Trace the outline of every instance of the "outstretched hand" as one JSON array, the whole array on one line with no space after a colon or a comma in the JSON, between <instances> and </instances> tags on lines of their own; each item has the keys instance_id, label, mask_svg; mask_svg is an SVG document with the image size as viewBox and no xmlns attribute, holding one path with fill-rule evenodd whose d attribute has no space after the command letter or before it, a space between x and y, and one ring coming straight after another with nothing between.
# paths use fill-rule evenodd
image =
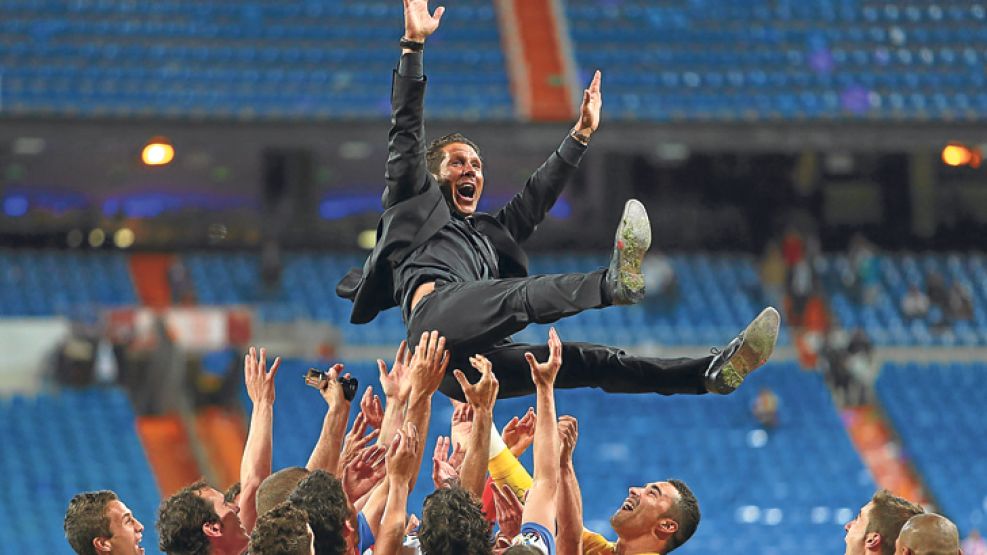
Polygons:
<instances>
[{"instance_id":1,"label":"outstretched hand","mask_svg":"<svg viewBox=\"0 0 987 555\"><path fill-rule=\"evenodd\" d=\"M275 399L275 393L274 380L281 362L280 356L276 358L269 371L267 370L266 355L266 348L260 348L259 355L255 347L250 347L249 351L244 360L244 378L248 395L254 405L261 403L273 404Z\"/></svg>"},{"instance_id":2,"label":"outstretched hand","mask_svg":"<svg viewBox=\"0 0 987 555\"><path fill-rule=\"evenodd\" d=\"M537 387L553 386L557 375L562 363L562 342L554 327L550 328L548 344L550 356L546 362L538 362L532 353L526 352L524 355L530 367L532 379Z\"/></svg>"},{"instance_id":3,"label":"outstretched hand","mask_svg":"<svg viewBox=\"0 0 987 555\"><path fill-rule=\"evenodd\" d=\"M454 376L460 385L469 404L476 411L492 411L499 389L499 383L493 372L491 362L484 356L478 354L470 357L470 363L482 376L476 384L470 384L464 373L458 369L454 371Z\"/></svg>"},{"instance_id":4,"label":"outstretched hand","mask_svg":"<svg viewBox=\"0 0 987 555\"><path fill-rule=\"evenodd\" d=\"M429 13L428 0L404 0L405 38L418 42L424 42L426 38L436 31L439 25L445 8L440 6L435 9L434 15Z\"/></svg>"},{"instance_id":5,"label":"outstretched hand","mask_svg":"<svg viewBox=\"0 0 987 555\"><path fill-rule=\"evenodd\" d=\"M527 412L520 419L516 416L504 427L501 435L505 444L518 459L533 443L536 426L536 417L534 408L529 407Z\"/></svg>"},{"instance_id":6,"label":"outstretched hand","mask_svg":"<svg viewBox=\"0 0 987 555\"><path fill-rule=\"evenodd\" d=\"M579 118L575 126L575 131L580 134L588 137L597 130L600 122L600 117L602 105L601 82L601 72L597 70L588 88L584 89Z\"/></svg>"}]
</instances>

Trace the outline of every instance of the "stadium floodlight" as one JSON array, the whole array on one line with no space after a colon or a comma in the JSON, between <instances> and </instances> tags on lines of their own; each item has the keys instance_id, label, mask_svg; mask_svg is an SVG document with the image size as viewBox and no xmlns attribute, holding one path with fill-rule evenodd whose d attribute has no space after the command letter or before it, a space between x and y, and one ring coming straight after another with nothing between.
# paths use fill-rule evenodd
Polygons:
<instances>
[{"instance_id":1,"label":"stadium floodlight","mask_svg":"<svg viewBox=\"0 0 987 555\"><path fill-rule=\"evenodd\" d=\"M166 138L158 136L151 139L144 147L141 154L142 161L145 165L152 166L163 166L168 164L174 159L175 151L171 143Z\"/></svg>"}]
</instances>

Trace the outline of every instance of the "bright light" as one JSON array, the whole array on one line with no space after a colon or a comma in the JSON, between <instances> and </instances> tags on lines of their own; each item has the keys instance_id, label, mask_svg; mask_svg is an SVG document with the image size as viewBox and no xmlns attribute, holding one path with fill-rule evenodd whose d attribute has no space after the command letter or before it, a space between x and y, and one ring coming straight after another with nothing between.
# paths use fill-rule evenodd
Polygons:
<instances>
[{"instance_id":1,"label":"bright light","mask_svg":"<svg viewBox=\"0 0 987 555\"><path fill-rule=\"evenodd\" d=\"M361 232L358 234L357 243L360 248L370 250L374 248L376 244L376 229L370 229Z\"/></svg>"},{"instance_id":2,"label":"bright light","mask_svg":"<svg viewBox=\"0 0 987 555\"><path fill-rule=\"evenodd\" d=\"M942 160L947 165L955 167L969 164L973 158L973 154L970 149L963 145L959 144L950 144L942 149Z\"/></svg>"},{"instance_id":3,"label":"bright light","mask_svg":"<svg viewBox=\"0 0 987 555\"><path fill-rule=\"evenodd\" d=\"M164 137L156 137L149 142L144 148L141 155L143 163L150 166L162 166L168 164L173 160L175 152L173 147Z\"/></svg>"},{"instance_id":4,"label":"bright light","mask_svg":"<svg viewBox=\"0 0 987 555\"><path fill-rule=\"evenodd\" d=\"M88 238L89 245L94 248L98 248L102 246L106 238L105 233L101 228L95 228L89 233Z\"/></svg>"},{"instance_id":5,"label":"bright light","mask_svg":"<svg viewBox=\"0 0 987 555\"><path fill-rule=\"evenodd\" d=\"M135 234L130 228L121 228L114 233L113 241L116 246L121 249L126 249L133 245L135 241Z\"/></svg>"}]
</instances>

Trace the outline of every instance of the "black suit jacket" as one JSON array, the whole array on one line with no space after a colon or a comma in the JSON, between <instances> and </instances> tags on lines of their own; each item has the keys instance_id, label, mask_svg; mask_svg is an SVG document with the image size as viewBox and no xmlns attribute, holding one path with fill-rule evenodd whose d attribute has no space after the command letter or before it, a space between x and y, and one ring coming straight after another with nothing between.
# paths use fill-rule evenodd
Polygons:
<instances>
[{"instance_id":1,"label":"black suit jacket","mask_svg":"<svg viewBox=\"0 0 987 555\"><path fill-rule=\"evenodd\" d=\"M393 269L420 246L426 242L453 217L450 208L435 179L426 169L423 106L426 81L402 76L395 70L392 83L392 125L389 135L389 153L385 175L386 187L382 197L384 211L377 225L377 243L362 268L353 268L336 286L337 295L354 301L351 322L356 324L370 322L380 312L395 306L393 276ZM563 143L527 181L523 189L504 206L492 214L476 213L474 217L477 229L489 238L497 252L500 277L522 277L527 275L527 256L518 245L529 237L553 205L577 167L585 147L567 136Z\"/></svg>"}]
</instances>

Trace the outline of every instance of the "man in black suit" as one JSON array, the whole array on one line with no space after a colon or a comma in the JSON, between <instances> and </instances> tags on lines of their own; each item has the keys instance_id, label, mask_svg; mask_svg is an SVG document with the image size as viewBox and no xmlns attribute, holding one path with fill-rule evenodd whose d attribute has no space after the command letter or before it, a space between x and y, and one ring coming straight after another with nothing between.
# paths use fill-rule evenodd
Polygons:
<instances>
[{"instance_id":1,"label":"man in black suit","mask_svg":"<svg viewBox=\"0 0 987 555\"><path fill-rule=\"evenodd\" d=\"M362 269L353 269L337 286L337 294L353 301L352 323L369 323L380 311L400 306L412 344L427 330L439 330L454 356L449 368L463 368L473 381L479 377L465 359L476 352L485 355L497 369L501 398L532 394L535 388L526 369L525 352L543 361L548 355L548 347L513 343L508 337L532 323L549 323L588 309L639 302L645 290L641 264L652 237L645 208L635 199L627 202L615 239L610 266L590 273L527 276L527 257L518 245L528 238L550 209L575 171L599 120L602 103L599 71L584 92L578 121L560 146L505 206L490 215L476 210L483 188L483 164L477 145L460 134L446 135L425 147L423 116L424 89L423 52L426 38L438 28L444 9L439 7L430 15L426 0L404 0L405 33L400 42L402 54L392 85L392 123L382 202L385 210L378 224L377 244ZM559 388L598 387L610 392L700 393L730 393L772 354L778 331L779 314L770 306L722 350L713 349L713 355L694 359L661 359L630 356L615 348L581 343L564 343L563 364L556 383ZM450 370L440 390L451 397L463 400L462 392Z\"/></svg>"}]
</instances>

